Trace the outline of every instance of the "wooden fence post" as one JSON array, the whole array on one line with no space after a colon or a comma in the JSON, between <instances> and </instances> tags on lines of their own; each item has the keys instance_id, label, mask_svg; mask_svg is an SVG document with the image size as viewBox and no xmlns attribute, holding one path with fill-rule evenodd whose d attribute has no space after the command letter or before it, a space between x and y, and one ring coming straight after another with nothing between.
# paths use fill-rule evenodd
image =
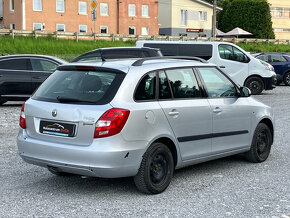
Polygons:
<instances>
[{"instance_id":1,"label":"wooden fence post","mask_svg":"<svg viewBox=\"0 0 290 218\"><path fill-rule=\"evenodd\" d=\"M55 31L55 35L57 41L58 39L58 31Z\"/></svg>"},{"instance_id":2,"label":"wooden fence post","mask_svg":"<svg viewBox=\"0 0 290 218\"><path fill-rule=\"evenodd\" d=\"M10 34L14 40L15 37L15 34L13 29L10 30Z\"/></svg>"},{"instance_id":3,"label":"wooden fence post","mask_svg":"<svg viewBox=\"0 0 290 218\"><path fill-rule=\"evenodd\" d=\"M78 37L78 32L75 32L75 37L77 42L78 42L79 36Z\"/></svg>"}]
</instances>

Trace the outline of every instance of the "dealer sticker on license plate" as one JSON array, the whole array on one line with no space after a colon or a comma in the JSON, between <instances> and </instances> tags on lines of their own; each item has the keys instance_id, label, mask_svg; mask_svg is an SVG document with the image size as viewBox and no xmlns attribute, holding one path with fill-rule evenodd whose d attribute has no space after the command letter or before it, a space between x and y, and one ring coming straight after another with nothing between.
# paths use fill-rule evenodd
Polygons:
<instances>
[{"instance_id":1,"label":"dealer sticker on license plate","mask_svg":"<svg viewBox=\"0 0 290 218\"><path fill-rule=\"evenodd\" d=\"M44 121L40 121L40 127L39 129L40 133L52 135L67 137L73 137L75 133L75 129L76 125L74 124L62 123L58 122Z\"/></svg>"}]
</instances>

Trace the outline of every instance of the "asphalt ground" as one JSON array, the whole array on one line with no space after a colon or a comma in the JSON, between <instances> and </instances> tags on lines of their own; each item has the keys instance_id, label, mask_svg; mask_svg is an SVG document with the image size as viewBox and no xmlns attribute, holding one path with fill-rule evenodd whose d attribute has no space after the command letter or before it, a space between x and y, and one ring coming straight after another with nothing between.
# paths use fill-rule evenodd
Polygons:
<instances>
[{"instance_id":1,"label":"asphalt ground","mask_svg":"<svg viewBox=\"0 0 290 218\"><path fill-rule=\"evenodd\" d=\"M43 168L25 163L19 156L17 151L16 140L21 102L8 102L0 108L0 217L157 217L277 217L290 218L290 163L289 159L290 149L290 87L280 86L273 90L265 92L255 98L273 107L276 121L275 139L271 154L266 162L258 164L249 163L239 155L208 162L177 170L170 185L166 191L158 195L144 195L136 189L132 178L111 179L91 178L83 178L79 176L63 177L55 176Z\"/></svg>"}]
</instances>

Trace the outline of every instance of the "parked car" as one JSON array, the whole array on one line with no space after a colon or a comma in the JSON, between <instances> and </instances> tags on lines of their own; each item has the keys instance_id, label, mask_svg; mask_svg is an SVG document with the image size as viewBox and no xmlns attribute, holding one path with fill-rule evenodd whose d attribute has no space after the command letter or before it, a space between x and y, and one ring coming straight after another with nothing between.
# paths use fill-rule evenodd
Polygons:
<instances>
[{"instance_id":1,"label":"parked car","mask_svg":"<svg viewBox=\"0 0 290 218\"><path fill-rule=\"evenodd\" d=\"M48 168L53 174L62 175L69 173L90 176L110 178L133 176L138 189L146 193L156 194L164 191L169 184L175 169L210 160L240 153L245 153L247 159L252 162L264 162L269 155L274 136L273 117L272 109L251 97L250 90L235 83L215 65L198 58L182 57L152 57L136 60L124 60L116 61L72 63L58 67L57 71L49 77L22 107L20 119L20 127L17 142L20 155L25 162Z\"/></svg>"},{"instance_id":2,"label":"parked car","mask_svg":"<svg viewBox=\"0 0 290 218\"><path fill-rule=\"evenodd\" d=\"M199 57L208 60L209 62L217 65L221 68L235 81L240 85L248 87L251 90L252 94L260 94L264 90L270 90L274 88L276 83L276 75L266 63L263 63L250 55L237 45L230 43L222 42L178 41L152 41L137 41L136 46L139 47L144 47L159 48L164 56L178 55Z\"/></svg>"},{"instance_id":3,"label":"parked car","mask_svg":"<svg viewBox=\"0 0 290 218\"><path fill-rule=\"evenodd\" d=\"M110 48L106 48L96 49L94 50L81 55L74 59L72 62L90 61L95 60L120 59L123 58L142 58L149 57L162 56L162 54L159 49L149 48L144 47L140 48L132 47L108 47Z\"/></svg>"},{"instance_id":4,"label":"parked car","mask_svg":"<svg viewBox=\"0 0 290 218\"><path fill-rule=\"evenodd\" d=\"M7 56L0 56L0 105L4 104L7 101L15 101L24 100L28 99L37 87L60 65L67 63L65 61L55 57L39 55L11 55Z\"/></svg>"},{"instance_id":5,"label":"parked car","mask_svg":"<svg viewBox=\"0 0 290 218\"><path fill-rule=\"evenodd\" d=\"M290 86L290 54L284 53L259 53L257 54L253 54L253 56L272 65L274 68L277 75L277 84L279 84L284 81L285 85Z\"/></svg>"}]
</instances>

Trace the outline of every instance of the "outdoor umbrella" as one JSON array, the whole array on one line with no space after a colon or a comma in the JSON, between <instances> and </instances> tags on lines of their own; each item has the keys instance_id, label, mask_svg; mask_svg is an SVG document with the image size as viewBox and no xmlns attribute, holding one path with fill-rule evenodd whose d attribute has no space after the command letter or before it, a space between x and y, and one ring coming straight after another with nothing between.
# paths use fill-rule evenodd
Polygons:
<instances>
[{"instance_id":1,"label":"outdoor umbrella","mask_svg":"<svg viewBox=\"0 0 290 218\"><path fill-rule=\"evenodd\" d=\"M227 36L238 36L236 37L243 35L252 35L252 33L246 31L238 27L224 34Z\"/></svg>"},{"instance_id":2,"label":"outdoor umbrella","mask_svg":"<svg viewBox=\"0 0 290 218\"><path fill-rule=\"evenodd\" d=\"M225 33L221 31L218 29L216 29L216 36L225 36Z\"/></svg>"}]
</instances>

